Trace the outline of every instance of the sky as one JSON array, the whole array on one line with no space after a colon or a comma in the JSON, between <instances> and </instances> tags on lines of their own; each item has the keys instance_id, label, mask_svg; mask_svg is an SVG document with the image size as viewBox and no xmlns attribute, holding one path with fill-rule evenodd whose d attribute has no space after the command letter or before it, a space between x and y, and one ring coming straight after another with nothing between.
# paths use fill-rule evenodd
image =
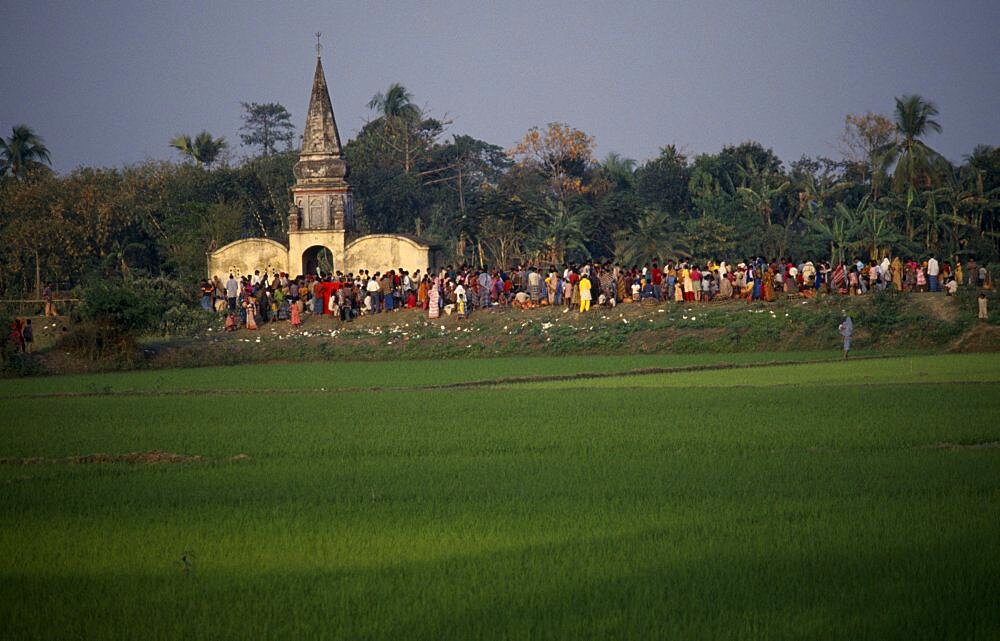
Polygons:
<instances>
[{"instance_id":1,"label":"sky","mask_svg":"<svg viewBox=\"0 0 1000 641\"><path fill-rule=\"evenodd\" d=\"M594 136L599 158L612 151L643 163L671 143L690 155L718 152L723 146L756 139L788 163L804 155L838 158L845 115L873 111L892 115L897 95L918 94L938 105L943 132L926 137L929 145L957 163L978 144L1000 145L1000 1L878 0L719 2L713 0L637 2L474 0L408 2L295 0L287 2L144 0L4 0L0 28L0 135L9 136L12 125L27 124L42 137L60 174L81 166L119 167L154 159L180 159L168 143L174 136L207 130L230 141L233 162L251 153L240 145L241 102L279 102L290 110L297 135L302 133L315 62L315 32L322 31L323 61L342 140L353 138L371 115L365 104L394 81L403 84L430 115L452 119L448 134L466 134L509 149L532 127L560 121Z\"/></svg>"}]
</instances>

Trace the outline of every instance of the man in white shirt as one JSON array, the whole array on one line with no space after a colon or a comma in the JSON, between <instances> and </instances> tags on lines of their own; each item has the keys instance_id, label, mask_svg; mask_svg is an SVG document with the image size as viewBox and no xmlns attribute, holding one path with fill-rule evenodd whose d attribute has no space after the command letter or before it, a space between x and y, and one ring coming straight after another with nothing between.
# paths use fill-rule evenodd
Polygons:
<instances>
[{"instance_id":1,"label":"man in white shirt","mask_svg":"<svg viewBox=\"0 0 1000 641\"><path fill-rule=\"evenodd\" d=\"M380 303L380 298L381 288L379 282L379 278L380 274L377 271L373 278L370 278L366 286L366 292L370 297L372 313L379 313L381 308Z\"/></svg>"},{"instance_id":2,"label":"man in white shirt","mask_svg":"<svg viewBox=\"0 0 1000 641\"><path fill-rule=\"evenodd\" d=\"M929 291L934 292L939 291L938 282L938 277L940 270L938 261L935 258L934 254L931 253L927 263L927 271Z\"/></svg>"}]
</instances>

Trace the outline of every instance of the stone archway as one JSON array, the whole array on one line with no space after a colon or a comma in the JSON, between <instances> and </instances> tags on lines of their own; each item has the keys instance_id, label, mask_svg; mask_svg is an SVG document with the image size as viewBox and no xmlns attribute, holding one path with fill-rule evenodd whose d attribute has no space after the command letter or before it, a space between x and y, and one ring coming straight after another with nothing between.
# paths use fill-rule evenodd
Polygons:
<instances>
[{"instance_id":1,"label":"stone archway","mask_svg":"<svg viewBox=\"0 0 1000 641\"><path fill-rule=\"evenodd\" d=\"M334 270L334 256L331 249L322 245L314 245L309 247L303 252L302 256L303 276L308 274L325 276L332 274Z\"/></svg>"}]
</instances>

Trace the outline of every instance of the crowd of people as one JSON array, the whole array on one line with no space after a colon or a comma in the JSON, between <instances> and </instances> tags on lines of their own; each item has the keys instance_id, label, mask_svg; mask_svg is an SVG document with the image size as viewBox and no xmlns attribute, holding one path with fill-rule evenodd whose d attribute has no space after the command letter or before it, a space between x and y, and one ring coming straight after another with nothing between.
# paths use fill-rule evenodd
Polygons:
<instances>
[{"instance_id":1,"label":"crowd of people","mask_svg":"<svg viewBox=\"0 0 1000 641\"><path fill-rule=\"evenodd\" d=\"M783 260L769 261L759 257L733 264L722 261L668 261L661 267L658 262L628 268L610 263L565 264L543 270L529 264L507 270L449 266L432 273L397 270L288 277L285 273L238 276L230 273L226 281L217 276L201 283L202 306L226 315L226 329L256 329L262 322L285 321L299 327L305 314L330 315L346 323L362 315L389 313L402 309L421 309L432 319L446 313L465 317L477 310L555 306L587 312L592 305L613 307L623 303L658 303L662 301L704 302L738 298L748 301L774 301L780 296L812 297L821 294L861 296L873 291L938 292L955 293L960 285L979 288L991 288L989 269L969 258L964 267L959 261L940 261L932 254L922 261L886 257L879 261L856 260L838 263Z\"/></svg>"},{"instance_id":2,"label":"crowd of people","mask_svg":"<svg viewBox=\"0 0 1000 641\"><path fill-rule=\"evenodd\" d=\"M993 286L988 268L970 258L964 263L939 260L932 254L922 261L886 257L879 261L856 260L837 263L786 260L768 261L760 257L733 264L722 261L669 261L629 267L608 263L565 264L543 270L529 264L507 270L449 266L431 273L401 269L372 273L367 271L290 277L284 273L218 277L201 282L201 306L207 310L214 310L224 316L226 330L257 329L263 322L286 321L298 328L306 315L329 316L348 323L361 316L388 313L403 309L421 309L432 320L444 314L464 318L477 311L552 306L587 313L592 305L612 307L623 303L656 304L666 301L696 303L732 299L771 302L782 296L813 297L819 295L863 296L873 291L942 292L952 296L960 286L979 290L978 317L987 320L987 298L983 292ZM13 320L6 340L9 349L24 352L33 351L34 333L30 318ZM47 285L43 296L45 316L56 316L51 285ZM845 338L845 351L849 348L852 326L849 322L840 329Z\"/></svg>"}]
</instances>

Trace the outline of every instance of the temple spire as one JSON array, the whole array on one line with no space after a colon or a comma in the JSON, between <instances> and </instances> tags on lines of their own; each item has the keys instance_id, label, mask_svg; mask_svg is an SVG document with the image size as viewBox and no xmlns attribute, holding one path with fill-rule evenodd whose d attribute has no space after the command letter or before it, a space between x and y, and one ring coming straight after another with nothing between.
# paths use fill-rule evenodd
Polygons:
<instances>
[{"instance_id":1,"label":"temple spire","mask_svg":"<svg viewBox=\"0 0 1000 641\"><path fill-rule=\"evenodd\" d=\"M300 155L300 159L318 159L318 157L327 157L340 158L342 149L323 68L321 57L317 55L316 67ZM317 41L317 54L320 53L321 45Z\"/></svg>"},{"instance_id":2,"label":"temple spire","mask_svg":"<svg viewBox=\"0 0 1000 641\"><path fill-rule=\"evenodd\" d=\"M342 147L334 116L321 58L320 33L317 33L317 55L315 72L298 162L292 167L296 182L292 189L293 204L289 211L289 232L331 230L346 233L353 229L353 210L350 185L346 181L350 170L342 156Z\"/></svg>"}]
</instances>

